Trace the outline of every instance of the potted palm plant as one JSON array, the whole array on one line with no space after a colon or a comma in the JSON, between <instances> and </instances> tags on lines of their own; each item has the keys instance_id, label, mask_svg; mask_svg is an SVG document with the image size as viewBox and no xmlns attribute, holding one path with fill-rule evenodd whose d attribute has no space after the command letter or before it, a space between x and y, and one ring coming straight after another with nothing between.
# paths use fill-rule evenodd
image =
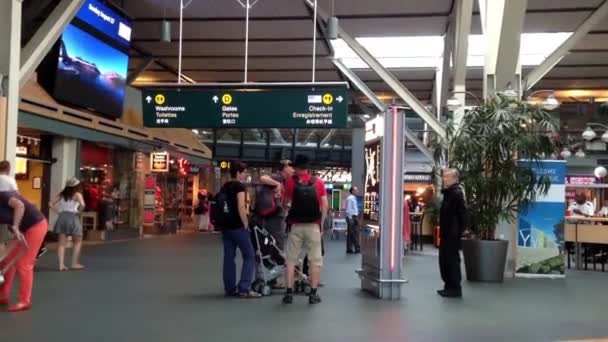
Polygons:
<instances>
[{"instance_id":1,"label":"potted palm plant","mask_svg":"<svg viewBox=\"0 0 608 342\"><path fill-rule=\"evenodd\" d=\"M469 219L468 228L471 232L470 237L463 240L463 251L468 281L481 281L502 282L504 274L508 245L508 241L495 239L496 227L501 221L512 222L516 219L518 211L525 211L536 198L547 193L551 183L547 176L536 176L531 166L555 152L554 137L556 128L551 115L539 107L526 102L499 96L488 100L483 104L467 112L458 128L449 125L447 137L435 150L437 162L458 169L461 175L461 185L466 198ZM519 160L526 160L532 163L523 164Z\"/></svg>"}]
</instances>

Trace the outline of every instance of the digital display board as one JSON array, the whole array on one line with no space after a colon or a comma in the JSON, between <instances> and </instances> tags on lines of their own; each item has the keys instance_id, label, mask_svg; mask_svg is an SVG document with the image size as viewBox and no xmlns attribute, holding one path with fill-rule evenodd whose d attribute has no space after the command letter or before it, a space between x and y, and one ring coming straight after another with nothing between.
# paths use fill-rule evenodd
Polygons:
<instances>
[{"instance_id":1,"label":"digital display board","mask_svg":"<svg viewBox=\"0 0 608 342\"><path fill-rule=\"evenodd\" d=\"M122 16L99 1L95 0L86 0L81 8L76 15L77 20L79 20L91 26L107 36L123 45L128 47L131 41L132 23Z\"/></svg>"}]
</instances>

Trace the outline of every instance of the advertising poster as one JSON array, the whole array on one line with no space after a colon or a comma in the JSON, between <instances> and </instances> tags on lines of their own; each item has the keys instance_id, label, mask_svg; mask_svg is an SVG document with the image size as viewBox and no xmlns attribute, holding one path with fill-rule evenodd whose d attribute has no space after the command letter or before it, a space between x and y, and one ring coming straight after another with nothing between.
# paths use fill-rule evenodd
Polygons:
<instances>
[{"instance_id":1,"label":"advertising poster","mask_svg":"<svg viewBox=\"0 0 608 342\"><path fill-rule=\"evenodd\" d=\"M537 176L543 175L551 178L552 184L547 195L539 197L535 203L531 204L526 213L521 210L518 216L517 233L517 256L516 275L528 277L563 277L565 272L564 253L564 230L565 202L565 186L566 165L565 161L546 160L539 163L533 163L525 161L519 162L531 167L535 172Z\"/></svg>"}]
</instances>

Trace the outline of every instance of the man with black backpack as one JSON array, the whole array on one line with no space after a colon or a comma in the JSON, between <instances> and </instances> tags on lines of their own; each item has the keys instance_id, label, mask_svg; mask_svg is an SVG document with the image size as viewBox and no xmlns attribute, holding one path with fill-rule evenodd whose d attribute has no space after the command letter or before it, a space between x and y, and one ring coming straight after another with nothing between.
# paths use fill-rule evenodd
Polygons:
<instances>
[{"instance_id":1,"label":"man with black backpack","mask_svg":"<svg viewBox=\"0 0 608 342\"><path fill-rule=\"evenodd\" d=\"M255 255L251 239L246 204L246 189L242 182L247 175L246 164L236 161L231 163L230 170L231 180L225 183L215 197L212 215L214 225L221 229L224 248L223 277L225 293L227 297L238 296L242 298L258 298L262 296L251 289L255 268ZM243 260L240 282L236 287L236 268L235 259L237 246L241 252Z\"/></svg>"},{"instance_id":2,"label":"man with black backpack","mask_svg":"<svg viewBox=\"0 0 608 342\"><path fill-rule=\"evenodd\" d=\"M299 260L302 250L308 257L310 265L310 284L312 289L309 299L309 304L316 304L322 302L317 290L320 280L320 273L323 263L321 241L324 221L328 211L328 202L324 182L309 173L309 158L303 155L298 155L293 165L295 169L295 175L287 180L285 192L285 201L290 208L288 217L291 227L288 238L287 255L287 290L282 302L290 305L293 301L293 291L295 267Z\"/></svg>"}]
</instances>

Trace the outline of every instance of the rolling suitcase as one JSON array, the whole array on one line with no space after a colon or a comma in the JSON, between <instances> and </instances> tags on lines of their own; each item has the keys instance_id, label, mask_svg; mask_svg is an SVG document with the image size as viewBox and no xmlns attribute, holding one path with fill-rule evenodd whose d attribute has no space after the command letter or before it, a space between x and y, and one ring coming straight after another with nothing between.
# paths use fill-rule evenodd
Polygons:
<instances>
[{"instance_id":1,"label":"rolling suitcase","mask_svg":"<svg viewBox=\"0 0 608 342\"><path fill-rule=\"evenodd\" d=\"M13 250L21 245L26 248L20 248L18 252L0 269L0 285L4 283L5 281L4 275L14 264L27 250L28 248L27 242L24 240L22 241L17 241L14 243L9 243L9 248L8 246L7 251L0 259L0 263L1 263L12 254Z\"/></svg>"}]
</instances>

